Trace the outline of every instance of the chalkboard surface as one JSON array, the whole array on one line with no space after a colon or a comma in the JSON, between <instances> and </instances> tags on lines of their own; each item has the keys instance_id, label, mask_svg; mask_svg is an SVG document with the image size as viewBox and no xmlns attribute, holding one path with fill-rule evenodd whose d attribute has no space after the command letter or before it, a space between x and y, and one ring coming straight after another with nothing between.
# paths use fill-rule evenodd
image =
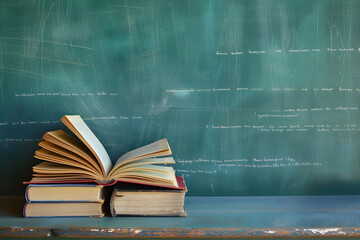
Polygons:
<instances>
[{"instance_id":1,"label":"chalkboard surface","mask_svg":"<svg viewBox=\"0 0 360 240\"><path fill-rule=\"evenodd\" d=\"M0 195L24 194L22 181L30 179L33 165L39 162L32 157L38 142L47 130L67 129L58 120L65 114L80 114L102 143L114 162L122 154L132 149L166 137L172 148L177 174L185 177L191 195L287 195L360 194L360 105L360 1L324 0L252 1L181 0L87 1L7 0L0 3Z\"/></svg>"}]
</instances>

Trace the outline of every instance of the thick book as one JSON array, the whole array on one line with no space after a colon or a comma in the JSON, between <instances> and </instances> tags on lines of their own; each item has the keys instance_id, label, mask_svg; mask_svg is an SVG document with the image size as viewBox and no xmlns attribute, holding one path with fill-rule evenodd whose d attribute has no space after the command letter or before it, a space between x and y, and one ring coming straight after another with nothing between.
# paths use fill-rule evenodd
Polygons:
<instances>
[{"instance_id":1,"label":"thick book","mask_svg":"<svg viewBox=\"0 0 360 240\"><path fill-rule=\"evenodd\" d=\"M114 190L110 202L110 209L112 216L173 216L186 217L186 212L184 206L184 201L187 190L184 180L180 177L178 181L182 181L181 185L185 185L185 188L181 190L177 189L169 189L152 186L146 186L144 185L140 186L135 184L118 182Z\"/></svg>"},{"instance_id":2,"label":"thick book","mask_svg":"<svg viewBox=\"0 0 360 240\"><path fill-rule=\"evenodd\" d=\"M23 209L23 213L24 217L104 217L103 206L103 202L65 202L51 203L47 202L45 203L26 203Z\"/></svg>"},{"instance_id":3,"label":"thick book","mask_svg":"<svg viewBox=\"0 0 360 240\"><path fill-rule=\"evenodd\" d=\"M43 137L43 141L39 142L40 149L35 152L35 158L45 161L33 167L33 175L32 179L24 184L55 183L78 183L95 182L101 185L110 185L114 184L118 181L157 186L176 189L183 189L179 185L173 168L165 165L175 163L167 140L163 139L131 151L121 156L113 166L108 154L103 146L79 115L65 115L60 120L75 134L77 138L73 137L62 130L53 131L45 133Z\"/></svg>"},{"instance_id":4,"label":"thick book","mask_svg":"<svg viewBox=\"0 0 360 240\"><path fill-rule=\"evenodd\" d=\"M39 202L104 202L105 197L104 189L102 185L94 184L88 184L31 184L27 186L25 193L25 198L28 203Z\"/></svg>"}]
</instances>

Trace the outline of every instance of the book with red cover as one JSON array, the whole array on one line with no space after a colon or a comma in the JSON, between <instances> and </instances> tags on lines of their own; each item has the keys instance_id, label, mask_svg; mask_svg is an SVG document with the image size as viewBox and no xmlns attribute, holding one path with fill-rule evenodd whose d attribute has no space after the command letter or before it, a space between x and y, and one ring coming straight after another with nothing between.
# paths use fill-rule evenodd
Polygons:
<instances>
[{"instance_id":1,"label":"book with red cover","mask_svg":"<svg viewBox=\"0 0 360 240\"><path fill-rule=\"evenodd\" d=\"M113 165L104 147L82 119L79 115L65 115L60 120L77 136L74 137L62 130L53 131L45 133L43 137L43 141L39 142L40 149L36 151L34 157L44 161L33 167L33 176L31 180L24 182L24 184L67 183L86 183L93 182L103 186L112 185L119 181L133 183L176 189L186 189L185 183L181 177L176 177L174 169L166 165L175 163L174 159L170 156L172 152L166 139L162 139L126 153L119 158L113 167Z\"/></svg>"}]
</instances>

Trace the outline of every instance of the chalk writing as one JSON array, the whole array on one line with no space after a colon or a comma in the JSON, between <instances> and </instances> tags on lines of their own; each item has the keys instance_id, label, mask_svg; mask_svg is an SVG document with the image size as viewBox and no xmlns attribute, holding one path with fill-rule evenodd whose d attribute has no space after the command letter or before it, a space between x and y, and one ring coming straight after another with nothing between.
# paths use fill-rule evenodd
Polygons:
<instances>
[{"instance_id":1,"label":"chalk writing","mask_svg":"<svg viewBox=\"0 0 360 240\"><path fill-rule=\"evenodd\" d=\"M248 54L254 54L259 55L257 54L276 53L281 53L286 52L298 54L307 53L312 53L329 52L333 53L340 52L355 52L355 48L350 48L325 48L321 49L317 48L301 49L288 49L286 50L282 49L254 50L249 49L248 51L228 51L230 52L224 51L216 51L216 55L225 56L241 55ZM356 48L359 50L360 52L360 48Z\"/></svg>"},{"instance_id":2,"label":"chalk writing","mask_svg":"<svg viewBox=\"0 0 360 240\"><path fill-rule=\"evenodd\" d=\"M234 55L242 55L244 53L242 52L232 52L229 54Z\"/></svg>"},{"instance_id":3,"label":"chalk writing","mask_svg":"<svg viewBox=\"0 0 360 240\"><path fill-rule=\"evenodd\" d=\"M168 93L175 93L198 92L204 92L225 91L261 91L284 92L291 92L295 91L302 92L306 92L311 91L316 94L320 93L327 94L335 94L339 92L342 93L350 93L354 91L355 91L360 94L360 88L352 89L354 88L343 87L339 86L341 87L315 87L311 88L305 87L298 88L290 87L286 87L282 88L276 87L267 88L259 87L246 87L228 88L230 87L222 88L216 88L194 89L166 89L165 92Z\"/></svg>"},{"instance_id":4,"label":"chalk writing","mask_svg":"<svg viewBox=\"0 0 360 240\"><path fill-rule=\"evenodd\" d=\"M265 50L253 51L252 52L249 48L248 53L251 54L264 54L267 52Z\"/></svg>"},{"instance_id":5,"label":"chalk writing","mask_svg":"<svg viewBox=\"0 0 360 240\"><path fill-rule=\"evenodd\" d=\"M183 89L179 90L171 89L170 90L166 90L166 92L173 93L178 93L189 92L193 92L196 90L192 89Z\"/></svg>"},{"instance_id":6,"label":"chalk writing","mask_svg":"<svg viewBox=\"0 0 360 240\"><path fill-rule=\"evenodd\" d=\"M227 89L211 89L214 91L228 91L232 90L229 88L225 88Z\"/></svg>"},{"instance_id":7,"label":"chalk writing","mask_svg":"<svg viewBox=\"0 0 360 240\"><path fill-rule=\"evenodd\" d=\"M228 55L230 53L221 52L217 51L216 54L217 55Z\"/></svg>"},{"instance_id":8,"label":"chalk writing","mask_svg":"<svg viewBox=\"0 0 360 240\"><path fill-rule=\"evenodd\" d=\"M299 124L277 125L278 126L272 125L245 125L247 124L241 125L211 125L210 129L238 129L244 131L254 130L262 132L272 132L276 133L295 132L307 132L311 131L322 132L350 131L356 132L360 131L357 124L335 124L325 123L323 124ZM206 128L209 128L208 124Z\"/></svg>"},{"instance_id":9,"label":"chalk writing","mask_svg":"<svg viewBox=\"0 0 360 240\"><path fill-rule=\"evenodd\" d=\"M263 118L294 118L299 117L299 114L258 114L258 117L262 119Z\"/></svg>"},{"instance_id":10,"label":"chalk writing","mask_svg":"<svg viewBox=\"0 0 360 240\"><path fill-rule=\"evenodd\" d=\"M309 49L292 49L287 51L291 52L289 53L298 52L296 53L301 52L308 52L311 50Z\"/></svg>"},{"instance_id":11,"label":"chalk writing","mask_svg":"<svg viewBox=\"0 0 360 240\"><path fill-rule=\"evenodd\" d=\"M85 93L81 92L49 92L43 93L45 92L29 93L19 93L15 92L15 97L42 97L46 96L47 97L51 96L62 97L76 97L95 96L117 96L120 94L116 93L98 92L97 93L91 92Z\"/></svg>"},{"instance_id":12,"label":"chalk writing","mask_svg":"<svg viewBox=\"0 0 360 240\"><path fill-rule=\"evenodd\" d=\"M36 138L2 138L4 139L0 139L1 142L10 142L15 143L30 142L38 142L43 140L44 139Z\"/></svg>"},{"instance_id":13,"label":"chalk writing","mask_svg":"<svg viewBox=\"0 0 360 240\"><path fill-rule=\"evenodd\" d=\"M314 112L325 111L354 111L359 110L359 108L355 106L337 106L333 107L322 107L306 108L298 108L282 109L284 110L278 109L274 109L270 111L274 112L306 112L310 111ZM258 114L259 119L260 118L263 118L263 115L267 115L266 114Z\"/></svg>"},{"instance_id":14,"label":"chalk writing","mask_svg":"<svg viewBox=\"0 0 360 240\"><path fill-rule=\"evenodd\" d=\"M105 116L97 117L93 116L91 117L84 117L83 120L86 121L102 120L107 120L118 119L118 117L116 116Z\"/></svg>"},{"instance_id":15,"label":"chalk writing","mask_svg":"<svg viewBox=\"0 0 360 240\"><path fill-rule=\"evenodd\" d=\"M194 160L178 159L176 160L177 164L176 172L183 175L181 176L189 177L193 174L219 174L225 171L226 173L228 169L236 168L253 169L261 169L284 168L314 167L323 167L323 163L319 162L313 162L296 160L295 158L287 156L282 157L280 156L278 157L251 157L235 159L227 159L223 160L215 159L198 159ZM208 166L206 170L203 169L204 166ZM213 169L207 169L210 165Z\"/></svg>"},{"instance_id":16,"label":"chalk writing","mask_svg":"<svg viewBox=\"0 0 360 240\"><path fill-rule=\"evenodd\" d=\"M44 120L42 121L15 121L7 122L9 121L4 122L0 122L0 127L2 126L6 126L10 125L13 126L32 125L41 125L54 124L58 124L61 122L58 120ZM89 121L106 120L115 120L119 119L123 120L134 119L143 119L143 117L141 116L130 116L132 117L126 116L116 116L112 115L114 116L99 116L83 117L81 118L85 121Z\"/></svg>"}]
</instances>

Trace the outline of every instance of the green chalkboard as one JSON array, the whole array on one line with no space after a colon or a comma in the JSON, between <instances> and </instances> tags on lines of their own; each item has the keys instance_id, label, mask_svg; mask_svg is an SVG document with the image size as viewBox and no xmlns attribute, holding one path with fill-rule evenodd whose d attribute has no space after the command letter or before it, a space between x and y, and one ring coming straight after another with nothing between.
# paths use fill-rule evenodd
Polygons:
<instances>
[{"instance_id":1,"label":"green chalkboard","mask_svg":"<svg viewBox=\"0 0 360 240\"><path fill-rule=\"evenodd\" d=\"M22 181L30 179L32 166L38 162L32 156L44 132L65 127L58 121L63 114L80 114L104 145L113 161L127 151L165 137L172 148L177 174L185 177L191 195L289 195L360 194L360 105L360 1L326 0L261 0L225 1L205 0L171 0L97 1L2 0L0 7L0 195L23 194Z\"/></svg>"}]
</instances>

